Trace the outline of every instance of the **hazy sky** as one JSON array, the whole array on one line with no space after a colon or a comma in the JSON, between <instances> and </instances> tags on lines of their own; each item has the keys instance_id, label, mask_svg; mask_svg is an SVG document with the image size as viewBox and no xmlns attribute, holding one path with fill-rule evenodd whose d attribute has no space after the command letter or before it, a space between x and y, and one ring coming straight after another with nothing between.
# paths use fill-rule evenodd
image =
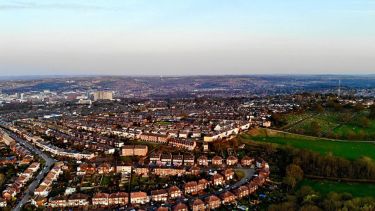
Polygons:
<instances>
[{"instance_id":1,"label":"hazy sky","mask_svg":"<svg viewBox=\"0 0 375 211\"><path fill-rule=\"evenodd\" d=\"M338 73L342 74L361 73L375 73L375 0L0 0L0 75L75 74L168 75L208 74L305 73Z\"/></svg>"}]
</instances>

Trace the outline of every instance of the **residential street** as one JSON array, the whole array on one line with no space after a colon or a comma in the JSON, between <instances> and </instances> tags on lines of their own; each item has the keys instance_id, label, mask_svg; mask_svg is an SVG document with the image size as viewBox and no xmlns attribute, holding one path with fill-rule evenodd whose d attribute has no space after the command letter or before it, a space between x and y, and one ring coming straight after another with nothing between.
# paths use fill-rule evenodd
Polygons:
<instances>
[{"instance_id":1,"label":"residential street","mask_svg":"<svg viewBox=\"0 0 375 211\"><path fill-rule=\"evenodd\" d=\"M56 161L56 160L52 158L48 155L37 148L28 142L20 138L11 132L7 131L10 136L23 146L28 149L33 153L36 155L40 156L45 162L45 166L41 166L42 170L40 171L36 177L24 192L22 199L18 202L17 206L12 210L17 211L21 210L22 206L30 199L30 193L34 192L34 191L38 186L41 181L44 177L45 174L49 171Z\"/></svg>"}]
</instances>

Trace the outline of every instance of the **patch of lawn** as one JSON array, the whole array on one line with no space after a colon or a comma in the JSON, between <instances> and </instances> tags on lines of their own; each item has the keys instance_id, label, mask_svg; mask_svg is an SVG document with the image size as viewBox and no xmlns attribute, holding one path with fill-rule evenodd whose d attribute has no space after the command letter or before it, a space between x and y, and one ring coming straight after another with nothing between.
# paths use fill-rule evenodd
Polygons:
<instances>
[{"instance_id":1,"label":"patch of lawn","mask_svg":"<svg viewBox=\"0 0 375 211\"><path fill-rule=\"evenodd\" d=\"M157 122L158 124L163 125L169 125L173 123L171 122L164 121L161 121Z\"/></svg>"},{"instance_id":2,"label":"patch of lawn","mask_svg":"<svg viewBox=\"0 0 375 211\"><path fill-rule=\"evenodd\" d=\"M242 179L245 175L245 173L241 170L236 170L235 173L236 177L237 175L238 180Z\"/></svg>"},{"instance_id":3,"label":"patch of lawn","mask_svg":"<svg viewBox=\"0 0 375 211\"><path fill-rule=\"evenodd\" d=\"M375 161L375 144L371 143L351 142L342 142L330 141L317 138L310 138L295 134L291 134L277 133L267 130L263 129L258 129L260 132L253 134L254 135L246 134L242 135L241 138L244 143L251 140L259 142L275 143L281 145L288 145L296 148L309 150L321 153L322 154L332 153L333 155L342 157L347 159L354 160L358 159L365 156L371 158Z\"/></svg>"},{"instance_id":4,"label":"patch of lawn","mask_svg":"<svg viewBox=\"0 0 375 211\"><path fill-rule=\"evenodd\" d=\"M110 177L108 176L103 176L101 183L102 186L108 186L110 182Z\"/></svg>"},{"instance_id":5,"label":"patch of lawn","mask_svg":"<svg viewBox=\"0 0 375 211\"><path fill-rule=\"evenodd\" d=\"M359 183L355 183L339 182L323 180L322 181L318 180L316 180L304 179L299 185L299 187L306 186L306 185L311 187L316 191L320 193L323 197L325 196L330 192L344 193L345 192L352 194L355 197L375 197L375 184Z\"/></svg>"}]
</instances>

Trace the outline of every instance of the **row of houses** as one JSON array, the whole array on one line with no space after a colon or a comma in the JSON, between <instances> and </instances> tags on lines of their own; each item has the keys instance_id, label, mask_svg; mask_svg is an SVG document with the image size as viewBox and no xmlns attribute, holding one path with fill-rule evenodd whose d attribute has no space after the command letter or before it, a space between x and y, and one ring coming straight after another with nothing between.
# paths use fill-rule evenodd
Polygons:
<instances>
[{"instance_id":1,"label":"row of houses","mask_svg":"<svg viewBox=\"0 0 375 211\"><path fill-rule=\"evenodd\" d=\"M219 121L214 121L217 123L209 123L211 124L215 124L213 130L208 125L203 127L201 124L197 125L193 123L187 123L179 122L168 125L153 124L140 122L140 126L131 127L131 126L126 127L127 124L120 130L103 126L102 123L97 122L89 124L86 119L83 123L76 123L77 125L73 126L74 124L70 124L70 127L84 130L92 132L98 132L102 134L110 134L119 136L129 138L139 139L152 142L166 143L168 138L174 138L181 139L209 137L218 135L217 139L218 138L224 138L237 133L241 130L246 130L250 128L252 122L246 121L234 121L229 120ZM107 125L112 125L110 124L104 124Z\"/></svg>"},{"instance_id":2,"label":"row of houses","mask_svg":"<svg viewBox=\"0 0 375 211\"><path fill-rule=\"evenodd\" d=\"M205 156L199 156L195 163L195 159L194 155L189 154L183 155L179 154L177 155L158 153L152 153L150 156L150 165L147 167L134 167L127 165L123 165L119 164L114 166L109 163L105 162L98 165L91 163L84 163L80 164L77 168L77 175L81 175L99 173L97 174L120 173L130 174L132 171L136 174L142 176L142 175L147 176L151 173L158 176L181 176L187 174L199 175L202 170L198 166L206 167L211 164L215 166L222 166L224 163L228 166L235 166L238 162L238 158L234 156L229 156L224 162L223 158L219 156L215 156L210 160ZM241 165L244 167L252 165L254 163L254 159L248 156L244 156L241 160ZM166 165L169 166L170 164L174 167L165 167ZM183 168L188 167L190 168Z\"/></svg>"},{"instance_id":3,"label":"row of houses","mask_svg":"<svg viewBox=\"0 0 375 211\"><path fill-rule=\"evenodd\" d=\"M12 126L8 128L11 130L28 141L31 142L43 150L51 153L57 156L67 157L72 158L77 160L86 159L91 159L95 157L95 154L93 153L70 152L50 144L44 141L41 137L35 136L30 135Z\"/></svg>"},{"instance_id":4,"label":"row of houses","mask_svg":"<svg viewBox=\"0 0 375 211\"><path fill-rule=\"evenodd\" d=\"M183 155L179 154L175 155L168 153L152 152L149 157L150 163L152 165L164 166L168 165L179 166L191 166L196 164L200 166L208 166L211 164L216 166L220 166L224 164L231 166L237 165L239 161L237 157L233 156L228 156L225 160L220 156L215 156L210 159L204 155L198 157L196 161L194 155L189 154ZM249 166L254 163L254 159L248 156L244 156L241 160L241 166Z\"/></svg>"},{"instance_id":5,"label":"row of houses","mask_svg":"<svg viewBox=\"0 0 375 211\"><path fill-rule=\"evenodd\" d=\"M182 166L191 166L195 164L195 156L191 154L187 154L183 155L179 154L174 154L168 153L154 152L149 155L150 164L154 165L163 166L167 165Z\"/></svg>"},{"instance_id":6,"label":"row of houses","mask_svg":"<svg viewBox=\"0 0 375 211\"><path fill-rule=\"evenodd\" d=\"M155 202L166 202L169 200L177 200L180 198L184 197L184 194L191 194L194 192L198 192L196 187L198 187L202 190L206 189L210 183L206 180L202 179L197 182L192 182L186 183L183 192L176 186L173 186L167 189L152 190L150 196L145 192L132 192L129 194L125 192L119 192L110 194L104 193L97 193L91 198L87 195L78 193L70 196L59 196L49 199L48 206L53 208L74 207L87 207L89 206L100 207L123 206L129 204L135 205L138 204L146 204L152 201ZM209 209L215 209L219 208L223 205L235 203L238 200L246 197L254 193L259 187L263 186L266 181L266 179L269 175L269 170L266 168L262 168L259 173L259 176L247 184L241 186L231 191L226 191L218 195L213 194L206 197L197 196L190 204L190 209L194 211L203 211ZM174 206L173 210L180 211L189 211L189 206L181 202ZM170 210L166 207L160 207L156 210Z\"/></svg>"},{"instance_id":7,"label":"row of houses","mask_svg":"<svg viewBox=\"0 0 375 211\"><path fill-rule=\"evenodd\" d=\"M0 130L0 141L4 142L10 148L14 154L16 154L18 158L21 158L19 162L19 164L24 165L22 164L27 164L31 163L34 159L34 157L30 151L24 147L19 144L5 132L2 130ZM14 159L3 159L5 160L1 160L0 162L6 164L8 163L9 164L15 163L17 161Z\"/></svg>"},{"instance_id":8,"label":"row of houses","mask_svg":"<svg viewBox=\"0 0 375 211\"><path fill-rule=\"evenodd\" d=\"M91 132L72 130L73 129L67 130L62 129L59 127L53 127L56 125L51 124L47 124L47 128L45 128L47 135L54 138L59 141L76 147L83 147L91 151L102 152L106 154L110 154L114 153L115 148L122 147L124 143L116 139L102 136L98 134Z\"/></svg>"},{"instance_id":9,"label":"row of houses","mask_svg":"<svg viewBox=\"0 0 375 211\"><path fill-rule=\"evenodd\" d=\"M121 150L121 156L146 156L148 152L148 146L146 145L124 145Z\"/></svg>"},{"instance_id":10,"label":"row of houses","mask_svg":"<svg viewBox=\"0 0 375 211\"><path fill-rule=\"evenodd\" d=\"M190 172L183 168L157 168L139 167L135 167L124 165L120 165L112 166L111 164L107 163L103 163L97 166L94 164L82 163L84 164L80 164L77 168L77 175L89 175L97 173L98 174L106 174L113 173L130 174L132 171L136 173L134 174L141 175L145 175L149 176L150 172L154 174L155 175L163 177L164 176L181 176L186 174L190 174L193 172L191 172L194 167L192 168ZM199 171L201 170L198 167Z\"/></svg>"},{"instance_id":11,"label":"row of houses","mask_svg":"<svg viewBox=\"0 0 375 211\"><path fill-rule=\"evenodd\" d=\"M211 142L219 139L226 138L237 134L242 130L246 130L250 128L251 124L250 122L243 122L242 124L236 123L232 123L227 124L223 123L215 126L214 130L204 132L198 129L190 129L192 128L177 130L179 129L159 129L151 130L143 128L131 128L123 129L122 131L118 130L114 130L110 128L101 128L98 124L97 127L99 128L95 128L87 126L77 126L78 129L83 129L89 131L101 132L101 134L114 135L127 138L138 139L144 141L156 143L167 144L173 146L190 150L194 150L196 143L193 139L202 139L207 142Z\"/></svg>"},{"instance_id":12,"label":"row of houses","mask_svg":"<svg viewBox=\"0 0 375 211\"><path fill-rule=\"evenodd\" d=\"M5 189L2 193L3 198L7 200L10 200L17 195L28 182L32 179L35 172L37 172L40 167L40 163L36 162L33 162L24 172L20 174L16 180Z\"/></svg>"},{"instance_id":13,"label":"row of houses","mask_svg":"<svg viewBox=\"0 0 375 211\"><path fill-rule=\"evenodd\" d=\"M36 147L37 146L43 150L49 152L54 155L59 156L71 158L78 160L87 159L89 160L95 157L95 154L93 153L88 153L74 152L70 152L55 146L47 143L41 142L35 142Z\"/></svg>"},{"instance_id":14,"label":"row of houses","mask_svg":"<svg viewBox=\"0 0 375 211\"><path fill-rule=\"evenodd\" d=\"M34 196L47 197L52 189L53 182L57 180L60 174L62 174L62 169L64 165L64 163L62 162L57 162L59 163L55 163L55 164L51 170L48 173L43 180L35 190L34 192Z\"/></svg>"},{"instance_id":15,"label":"row of houses","mask_svg":"<svg viewBox=\"0 0 375 211\"><path fill-rule=\"evenodd\" d=\"M248 122L242 125L233 124L223 125L219 125L219 124L215 126L214 131L210 132L209 134L205 134L204 138L203 136L203 141L208 142L212 142L220 139L227 138L233 135L237 135L240 131L244 130L248 130L250 128L251 124L252 123Z\"/></svg>"},{"instance_id":16,"label":"row of houses","mask_svg":"<svg viewBox=\"0 0 375 211\"><path fill-rule=\"evenodd\" d=\"M98 174L118 173L122 173L129 174L132 172L132 166L124 165L119 165L113 166L109 163L105 162L98 165L97 165L93 163L84 163L80 164L77 168L77 175L89 175L97 173Z\"/></svg>"},{"instance_id":17,"label":"row of houses","mask_svg":"<svg viewBox=\"0 0 375 211\"><path fill-rule=\"evenodd\" d=\"M97 193L90 199L89 195L84 194L80 193L73 194L70 196L57 196L49 199L48 206L53 208L72 207L85 207L90 205L97 206L123 206L129 203L129 194L125 192L119 192L110 194L104 193ZM143 204L148 202L149 200L147 193L143 192L130 192L130 203L135 204Z\"/></svg>"}]
</instances>

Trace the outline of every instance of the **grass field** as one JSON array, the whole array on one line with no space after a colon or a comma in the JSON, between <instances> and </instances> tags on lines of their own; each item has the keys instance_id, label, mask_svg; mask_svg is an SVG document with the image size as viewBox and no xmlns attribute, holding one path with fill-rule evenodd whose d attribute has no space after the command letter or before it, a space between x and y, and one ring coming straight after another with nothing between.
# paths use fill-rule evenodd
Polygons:
<instances>
[{"instance_id":1,"label":"grass field","mask_svg":"<svg viewBox=\"0 0 375 211\"><path fill-rule=\"evenodd\" d=\"M320 193L323 197L325 196L330 192L334 192L341 193L346 192L351 194L355 197L375 197L375 184L361 183L347 183L330 181L322 180L324 181L316 180L305 179L299 184L299 188L306 185L310 186L316 191Z\"/></svg>"},{"instance_id":2,"label":"grass field","mask_svg":"<svg viewBox=\"0 0 375 211\"><path fill-rule=\"evenodd\" d=\"M355 134L359 134L361 133L366 134L369 136L375 137L375 120L370 120L370 123L368 127L361 127L357 125L351 124L346 124L334 129L334 133L337 134L342 137L348 136L349 133L352 132Z\"/></svg>"},{"instance_id":3,"label":"grass field","mask_svg":"<svg viewBox=\"0 0 375 211\"><path fill-rule=\"evenodd\" d=\"M321 113L313 115L313 113L309 112L298 114L293 113L285 115L284 118L287 122L287 126L284 126L288 131L302 134L306 134L315 135L311 133L311 123L316 121L319 125L321 130L321 135L325 137L330 137L340 139L367 140L374 140L375 134L375 120L369 120L369 126L365 127L361 124L360 117L364 117L368 115L368 111L357 112L350 111L352 112L341 112L325 111ZM293 124L302 119L306 119L297 124ZM310 118L305 118L310 116Z\"/></svg>"},{"instance_id":4,"label":"grass field","mask_svg":"<svg viewBox=\"0 0 375 211\"><path fill-rule=\"evenodd\" d=\"M295 113L289 114L284 116L284 119L287 123L287 125L291 125L295 123L311 116L315 114L311 112L306 112L304 113Z\"/></svg>"},{"instance_id":5,"label":"grass field","mask_svg":"<svg viewBox=\"0 0 375 211\"><path fill-rule=\"evenodd\" d=\"M318 122L323 132L327 132L332 129L340 125L343 122L340 122L340 115L342 115L335 112L329 112L325 111L325 112L313 115L313 113L305 113L310 115L311 117L295 125L291 128L290 129L294 131L303 130L308 131L312 121ZM298 114L291 114L287 116L291 116L296 115ZM288 119L292 118L293 120L292 116L287 118ZM302 117L305 117L304 113L303 115L302 113ZM297 118L299 117L294 117Z\"/></svg>"},{"instance_id":6,"label":"grass field","mask_svg":"<svg viewBox=\"0 0 375 211\"><path fill-rule=\"evenodd\" d=\"M259 142L275 143L281 145L289 145L296 148L309 150L321 153L322 154L332 153L333 155L343 157L348 159L353 160L360 158L364 156L369 157L375 160L375 144L369 143L356 143L355 141L351 142L338 142L325 140L317 138L311 138L295 134L287 134L276 132L270 130L264 129L255 129L248 134L241 135L241 139L244 143L251 140Z\"/></svg>"}]
</instances>

